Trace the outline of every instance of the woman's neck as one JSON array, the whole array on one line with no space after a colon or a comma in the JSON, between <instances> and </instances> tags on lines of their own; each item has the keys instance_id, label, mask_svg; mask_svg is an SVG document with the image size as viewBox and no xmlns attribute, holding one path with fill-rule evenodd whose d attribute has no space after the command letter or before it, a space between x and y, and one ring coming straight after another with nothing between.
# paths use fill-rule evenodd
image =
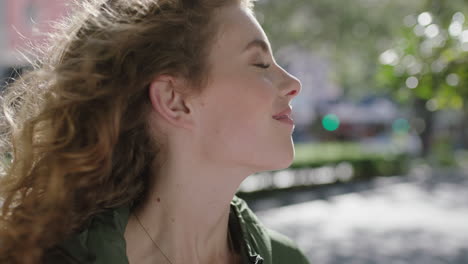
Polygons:
<instances>
[{"instance_id":1,"label":"woman's neck","mask_svg":"<svg viewBox=\"0 0 468 264\"><path fill-rule=\"evenodd\" d=\"M197 165L202 163L191 161L178 161L182 166L171 166L170 162L166 163L152 179L148 194L134 210L129 220L125 233L125 238L127 242L127 252L130 263L146 263L159 263L154 260L158 259L162 263L178 264L183 263L227 263L233 260L233 256L229 249L228 242L228 226L230 207L230 203L241 181L250 174L233 173L234 170L223 170L207 166L203 167ZM141 223L136 221L135 214ZM163 256L166 255L169 261Z\"/></svg>"}]
</instances>

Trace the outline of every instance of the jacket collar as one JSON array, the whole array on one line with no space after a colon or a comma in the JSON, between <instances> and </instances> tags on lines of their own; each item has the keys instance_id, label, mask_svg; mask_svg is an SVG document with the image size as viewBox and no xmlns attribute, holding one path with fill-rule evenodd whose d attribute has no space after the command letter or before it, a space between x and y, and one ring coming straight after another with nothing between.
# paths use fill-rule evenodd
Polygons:
<instances>
[{"instance_id":1,"label":"jacket collar","mask_svg":"<svg viewBox=\"0 0 468 264\"><path fill-rule=\"evenodd\" d=\"M130 215L130 206L126 205L121 207L103 212L93 217L87 229L65 241L59 246L74 258L83 263L105 264L109 263L118 264L128 264L128 259L126 253L126 246L124 236L125 229ZM244 263L255 264L271 263L272 258L271 253L271 244L264 228L260 223L255 215L248 207L244 200L235 196L231 202L231 212L235 216L233 223L230 227L234 234L238 234L238 241L242 241L241 250Z\"/></svg>"}]
</instances>

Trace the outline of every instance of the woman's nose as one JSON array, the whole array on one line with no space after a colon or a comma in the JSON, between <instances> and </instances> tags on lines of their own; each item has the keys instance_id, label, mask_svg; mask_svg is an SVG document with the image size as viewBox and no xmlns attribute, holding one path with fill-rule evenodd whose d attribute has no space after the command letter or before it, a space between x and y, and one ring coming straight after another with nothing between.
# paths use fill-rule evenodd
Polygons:
<instances>
[{"instance_id":1,"label":"woman's nose","mask_svg":"<svg viewBox=\"0 0 468 264\"><path fill-rule=\"evenodd\" d=\"M302 88L302 85L299 79L280 67L283 74L283 80L281 86L281 92L282 96L285 96L293 98L299 94Z\"/></svg>"}]
</instances>

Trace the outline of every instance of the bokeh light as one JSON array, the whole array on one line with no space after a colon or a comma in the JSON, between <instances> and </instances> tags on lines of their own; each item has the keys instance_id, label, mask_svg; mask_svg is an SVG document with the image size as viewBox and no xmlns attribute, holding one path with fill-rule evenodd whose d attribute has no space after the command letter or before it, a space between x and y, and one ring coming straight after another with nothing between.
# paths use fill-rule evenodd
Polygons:
<instances>
[{"instance_id":1,"label":"bokeh light","mask_svg":"<svg viewBox=\"0 0 468 264\"><path fill-rule=\"evenodd\" d=\"M395 66L396 65L398 64L398 55L393 49L389 49L381 54L379 58L379 59L382 64Z\"/></svg>"},{"instance_id":2,"label":"bokeh light","mask_svg":"<svg viewBox=\"0 0 468 264\"><path fill-rule=\"evenodd\" d=\"M416 77L412 76L408 78L407 78L406 82L406 86L411 89L413 89L417 87L419 83L418 79Z\"/></svg>"},{"instance_id":3,"label":"bokeh light","mask_svg":"<svg viewBox=\"0 0 468 264\"><path fill-rule=\"evenodd\" d=\"M459 83L459 76L456 74L454 73L449 74L446 78L446 82L451 86L457 86Z\"/></svg>"},{"instance_id":4,"label":"bokeh light","mask_svg":"<svg viewBox=\"0 0 468 264\"><path fill-rule=\"evenodd\" d=\"M461 34L460 39L461 42L468 42L468 30L464 30Z\"/></svg>"},{"instance_id":5,"label":"bokeh light","mask_svg":"<svg viewBox=\"0 0 468 264\"><path fill-rule=\"evenodd\" d=\"M455 37L459 36L462 32L463 31L463 27L462 23L458 22L459 21L455 21L451 23L449 27L449 34L454 37Z\"/></svg>"},{"instance_id":6,"label":"bokeh light","mask_svg":"<svg viewBox=\"0 0 468 264\"><path fill-rule=\"evenodd\" d=\"M340 121L338 117L336 115L332 114L327 114L329 115L324 116L322 120L322 124L325 130L326 129L328 131L334 131L338 129L340 125Z\"/></svg>"},{"instance_id":7,"label":"bokeh light","mask_svg":"<svg viewBox=\"0 0 468 264\"><path fill-rule=\"evenodd\" d=\"M405 118L402 118L395 120L392 125L392 128L395 133L408 133L410 128L410 124L409 124L408 120L404 119Z\"/></svg>"},{"instance_id":8,"label":"bokeh light","mask_svg":"<svg viewBox=\"0 0 468 264\"><path fill-rule=\"evenodd\" d=\"M418 23L423 26L426 26L432 23L432 15L428 12L422 12L418 17Z\"/></svg>"},{"instance_id":9,"label":"bokeh light","mask_svg":"<svg viewBox=\"0 0 468 264\"><path fill-rule=\"evenodd\" d=\"M440 31L438 26L435 24L430 24L425 30L425 35L430 38L434 38L434 37L438 36Z\"/></svg>"},{"instance_id":10,"label":"bokeh light","mask_svg":"<svg viewBox=\"0 0 468 264\"><path fill-rule=\"evenodd\" d=\"M426 109L429 111L433 112L438 110L439 108L439 104L437 100L437 99L434 98L432 99L428 101L427 101L426 105Z\"/></svg>"},{"instance_id":11,"label":"bokeh light","mask_svg":"<svg viewBox=\"0 0 468 264\"><path fill-rule=\"evenodd\" d=\"M456 12L453 16L453 20L461 23L462 25L465 21L465 17L464 14L460 12Z\"/></svg>"}]
</instances>

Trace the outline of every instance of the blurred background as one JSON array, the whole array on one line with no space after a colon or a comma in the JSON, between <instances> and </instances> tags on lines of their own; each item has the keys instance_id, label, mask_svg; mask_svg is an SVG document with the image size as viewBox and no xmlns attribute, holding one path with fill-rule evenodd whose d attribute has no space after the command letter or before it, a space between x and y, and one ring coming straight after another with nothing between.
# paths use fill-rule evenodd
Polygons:
<instances>
[{"instance_id":1,"label":"blurred background","mask_svg":"<svg viewBox=\"0 0 468 264\"><path fill-rule=\"evenodd\" d=\"M245 199L265 224L293 238L306 253L312 263L330 264L347 263L468 263L468 11L468 3L464 0L348 0L257 0L256 15L268 35L279 64L302 81L303 91L292 103L296 127L293 135L296 151L295 161L289 169L252 175L242 183L238 195ZM44 33L53 30L50 22L68 13L67 0L0 0L0 87L4 87L29 66L21 54L27 55L30 44L40 45L45 41Z\"/></svg>"}]
</instances>

